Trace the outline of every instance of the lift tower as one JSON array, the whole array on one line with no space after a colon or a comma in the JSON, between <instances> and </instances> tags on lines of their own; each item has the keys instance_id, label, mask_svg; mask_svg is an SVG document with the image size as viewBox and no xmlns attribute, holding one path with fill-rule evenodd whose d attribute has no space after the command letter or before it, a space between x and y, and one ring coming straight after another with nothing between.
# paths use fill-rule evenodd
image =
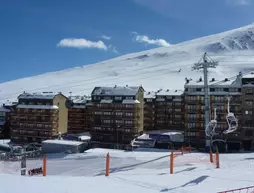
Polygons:
<instances>
[{"instance_id":1,"label":"lift tower","mask_svg":"<svg viewBox=\"0 0 254 193\"><path fill-rule=\"evenodd\" d=\"M208 76L208 68L215 68L218 66L218 62L214 62L211 58L207 56L207 52L206 54L205 52L202 58L199 62L194 64L192 68L192 70L198 70L203 69L204 79L204 91L205 113L205 118L204 133L206 129L206 127L210 121L210 104L209 99L210 99L209 95ZM205 144L206 144L206 148L209 146L211 146L209 137L206 137Z\"/></svg>"}]
</instances>

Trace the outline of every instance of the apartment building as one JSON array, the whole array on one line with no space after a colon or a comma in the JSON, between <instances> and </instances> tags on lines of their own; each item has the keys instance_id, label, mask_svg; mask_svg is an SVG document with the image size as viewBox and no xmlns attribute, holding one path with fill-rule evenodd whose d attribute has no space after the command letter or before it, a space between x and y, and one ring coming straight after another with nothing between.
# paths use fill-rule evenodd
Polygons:
<instances>
[{"instance_id":1,"label":"apartment building","mask_svg":"<svg viewBox=\"0 0 254 193\"><path fill-rule=\"evenodd\" d=\"M157 130L180 130L184 131L184 94L183 90L168 90L170 89L164 90L161 89L155 92L149 92L145 93L144 106L144 130L146 131Z\"/></svg>"},{"instance_id":2,"label":"apartment building","mask_svg":"<svg viewBox=\"0 0 254 193\"><path fill-rule=\"evenodd\" d=\"M9 126L10 118L10 114L11 110L10 107L6 106L4 104L0 106L0 139L6 139L10 137L10 130Z\"/></svg>"},{"instance_id":3,"label":"apartment building","mask_svg":"<svg viewBox=\"0 0 254 193\"><path fill-rule=\"evenodd\" d=\"M144 90L141 85L136 87L130 86L121 87L119 86L115 86L113 87L95 87L91 94L92 98L93 108L93 122L91 131L92 141L92 146L97 146L113 148L125 148L125 146L130 144L131 140L132 140L139 135L142 134L144 125L143 126L144 108Z\"/></svg>"},{"instance_id":4,"label":"apartment building","mask_svg":"<svg viewBox=\"0 0 254 193\"><path fill-rule=\"evenodd\" d=\"M91 97L83 96L72 96L68 98L68 105L69 103L68 110L68 133L73 134L81 133L85 132L89 132L91 130L92 118L92 106Z\"/></svg>"},{"instance_id":5,"label":"apartment building","mask_svg":"<svg viewBox=\"0 0 254 193\"><path fill-rule=\"evenodd\" d=\"M184 132L184 97L183 93L184 94L183 90L172 90L166 89L168 90L161 90L163 89L156 91L155 106L155 126L154 126L156 130L183 130Z\"/></svg>"},{"instance_id":6,"label":"apartment building","mask_svg":"<svg viewBox=\"0 0 254 193\"><path fill-rule=\"evenodd\" d=\"M18 104L16 105L11 113L11 140L15 142L20 143L40 142L44 140L56 137L60 133L62 134L67 133L67 126L68 110L66 106L66 102L67 98L63 94L59 93L48 92L36 93L25 93L18 96Z\"/></svg>"},{"instance_id":7,"label":"apartment building","mask_svg":"<svg viewBox=\"0 0 254 193\"><path fill-rule=\"evenodd\" d=\"M231 78L226 78L223 80L217 80L214 78L209 79L209 92L210 114L211 115L210 119L214 119L214 109L216 106L217 112L217 132L221 132L229 128L226 120L227 112L227 97L230 96L231 97L230 104L230 111L234 113L239 123L239 129L235 132L226 136L222 134L217 137L227 140L229 149L241 149L241 137L240 139L242 117L241 102L241 83L242 75L240 74L235 77ZM190 80L186 79L185 90L185 141L191 141L192 145L197 147L204 148L206 136L205 135L205 114L204 91L204 82L202 78L196 80Z\"/></svg>"},{"instance_id":8,"label":"apartment building","mask_svg":"<svg viewBox=\"0 0 254 193\"><path fill-rule=\"evenodd\" d=\"M242 147L247 150L254 150L254 73L250 73L250 74L243 75L242 80L242 92L241 99L242 103L241 107L242 111L242 130L241 135L242 143Z\"/></svg>"},{"instance_id":9,"label":"apartment building","mask_svg":"<svg viewBox=\"0 0 254 193\"><path fill-rule=\"evenodd\" d=\"M145 92L144 95L144 131L150 131L155 130L155 101L156 95L155 97L155 92Z\"/></svg>"}]
</instances>

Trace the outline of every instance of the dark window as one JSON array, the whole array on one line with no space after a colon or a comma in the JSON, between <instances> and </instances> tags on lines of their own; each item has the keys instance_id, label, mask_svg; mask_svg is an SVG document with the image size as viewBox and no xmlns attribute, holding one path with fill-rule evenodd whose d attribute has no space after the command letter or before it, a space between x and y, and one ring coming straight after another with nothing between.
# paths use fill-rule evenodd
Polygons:
<instances>
[{"instance_id":1,"label":"dark window","mask_svg":"<svg viewBox=\"0 0 254 193\"><path fill-rule=\"evenodd\" d=\"M214 92L215 90L215 88L210 88L210 92Z\"/></svg>"},{"instance_id":2,"label":"dark window","mask_svg":"<svg viewBox=\"0 0 254 193\"><path fill-rule=\"evenodd\" d=\"M245 132L245 136L249 137L253 136L253 131L252 130L248 130Z\"/></svg>"},{"instance_id":3,"label":"dark window","mask_svg":"<svg viewBox=\"0 0 254 193\"><path fill-rule=\"evenodd\" d=\"M197 88L196 91L201 92L203 90L201 88Z\"/></svg>"},{"instance_id":4,"label":"dark window","mask_svg":"<svg viewBox=\"0 0 254 193\"><path fill-rule=\"evenodd\" d=\"M223 91L228 92L229 92L229 88L224 88Z\"/></svg>"}]
</instances>

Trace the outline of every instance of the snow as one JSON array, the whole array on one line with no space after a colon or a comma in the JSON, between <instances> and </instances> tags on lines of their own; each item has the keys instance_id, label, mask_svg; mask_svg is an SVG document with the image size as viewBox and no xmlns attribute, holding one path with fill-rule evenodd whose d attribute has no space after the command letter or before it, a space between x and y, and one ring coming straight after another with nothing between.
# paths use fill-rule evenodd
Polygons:
<instances>
[{"instance_id":1,"label":"snow","mask_svg":"<svg viewBox=\"0 0 254 193\"><path fill-rule=\"evenodd\" d=\"M83 144L83 142L78 141L64 140L59 140L55 139L57 140L46 140L41 143L53 144L57 144L68 145L72 145L77 146Z\"/></svg>"},{"instance_id":2,"label":"snow","mask_svg":"<svg viewBox=\"0 0 254 193\"><path fill-rule=\"evenodd\" d=\"M108 104L113 102L113 100L109 99L103 99L99 102L102 103Z\"/></svg>"},{"instance_id":3,"label":"snow","mask_svg":"<svg viewBox=\"0 0 254 193\"><path fill-rule=\"evenodd\" d=\"M6 108L2 106L0 106L0 112L11 112L11 110Z\"/></svg>"},{"instance_id":4,"label":"snow","mask_svg":"<svg viewBox=\"0 0 254 193\"><path fill-rule=\"evenodd\" d=\"M90 140L92 138L89 136L79 136L79 138L81 141Z\"/></svg>"},{"instance_id":5,"label":"snow","mask_svg":"<svg viewBox=\"0 0 254 193\"><path fill-rule=\"evenodd\" d=\"M139 87L141 85L145 90L154 91L161 89L167 89L174 90L183 89L186 77L197 81L202 74L200 71L192 71L191 67L201 59L203 53L208 51L208 56L220 64L214 69L209 69L209 79L214 78L217 80L222 80L236 75L241 71L245 72L253 70L254 56L253 58L254 41L254 25L249 25L244 27L237 29L176 44L166 48L158 48L137 53L125 55L112 59L94 64L82 66L55 72L51 72L31 77L24 78L3 83L0 84L0 102L5 102L8 100L14 101L22 92L37 92L48 91L61 92L68 97L70 92L74 95L90 95L94 88L99 86L108 87L131 85Z\"/></svg>"},{"instance_id":6,"label":"snow","mask_svg":"<svg viewBox=\"0 0 254 193\"><path fill-rule=\"evenodd\" d=\"M17 108L33 109L50 109L54 110L59 109L58 106L54 105L53 106L49 105L23 105L19 104L21 105L17 105Z\"/></svg>"},{"instance_id":7,"label":"snow","mask_svg":"<svg viewBox=\"0 0 254 193\"><path fill-rule=\"evenodd\" d=\"M58 94L60 93L48 92L41 92L39 93L24 93L20 94L18 98L21 99L54 99L54 97Z\"/></svg>"},{"instance_id":8,"label":"snow","mask_svg":"<svg viewBox=\"0 0 254 193\"><path fill-rule=\"evenodd\" d=\"M74 105L70 108L86 108L88 106L84 105Z\"/></svg>"},{"instance_id":9,"label":"snow","mask_svg":"<svg viewBox=\"0 0 254 193\"><path fill-rule=\"evenodd\" d=\"M137 100L125 99L121 102L124 104L140 104L140 101Z\"/></svg>"},{"instance_id":10,"label":"snow","mask_svg":"<svg viewBox=\"0 0 254 193\"><path fill-rule=\"evenodd\" d=\"M64 154L48 155L47 164L47 176L24 177L20 176L20 162L0 162L0 179L2 184L1 189L1 193L19 192L20 193L40 193L44 192L51 193L78 193L89 192L98 193L105 192L117 193L121 192L126 193L132 192L145 193L172 192L196 193L203 192L212 193L225 190L250 186L254 185L253 174L253 165L254 153L224 154L220 154L220 168L216 169L216 165L209 162L209 154L199 153L195 152L182 155L177 152L174 161L174 174L169 174L169 150L145 149L138 149L132 152L127 152L119 150L99 149L90 149L84 153L68 155ZM43 159L27 160L27 168L30 169L42 166ZM110 176L105 178L105 157L108 152L110 155Z\"/></svg>"}]
</instances>

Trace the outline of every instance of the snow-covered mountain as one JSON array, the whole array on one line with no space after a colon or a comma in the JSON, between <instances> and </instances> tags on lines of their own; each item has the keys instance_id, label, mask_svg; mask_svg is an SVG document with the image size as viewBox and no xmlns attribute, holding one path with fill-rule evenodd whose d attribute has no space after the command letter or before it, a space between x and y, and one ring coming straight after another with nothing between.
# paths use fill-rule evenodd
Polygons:
<instances>
[{"instance_id":1,"label":"snow-covered mountain","mask_svg":"<svg viewBox=\"0 0 254 193\"><path fill-rule=\"evenodd\" d=\"M71 92L74 94L89 95L95 86L134 85L142 85L147 90L170 89L183 89L185 81L185 77L194 79L203 76L201 72L191 70L192 65L200 60L204 52L208 52L208 55L214 60L219 62L219 66L215 69L210 69L209 74L210 78L222 79L236 75L240 71L244 72L254 70L254 24L221 33L192 40L181 43L165 48L158 48L137 53L133 53L98 63L55 72L46 73L41 75L11 81L0 84L0 102L4 102L7 100L14 100L18 95L24 91L29 92L33 92L50 91L61 92L67 95Z\"/></svg>"}]
</instances>

